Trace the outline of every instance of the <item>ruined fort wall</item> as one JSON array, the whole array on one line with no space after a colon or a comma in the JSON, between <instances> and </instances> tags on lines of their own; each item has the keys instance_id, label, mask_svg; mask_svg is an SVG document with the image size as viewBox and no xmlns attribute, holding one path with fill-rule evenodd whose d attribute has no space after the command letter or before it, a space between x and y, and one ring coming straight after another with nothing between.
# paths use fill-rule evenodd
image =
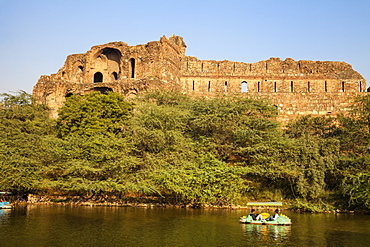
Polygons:
<instances>
[{"instance_id":1,"label":"ruined fort wall","mask_svg":"<svg viewBox=\"0 0 370 247\"><path fill-rule=\"evenodd\" d=\"M173 90L181 90L180 77L181 79L181 66L182 62L181 61L184 56L186 46L181 37L175 36L171 36L168 40L165 36L160 39L162 51L161 49L161 57L162 61L161 68L161 74L160 76L164 82L164 86ZM172 86L166 85L167 84L172 84Z\"/></svg>"},{"instance_id":2,"label":"ruined fort wall","mask_svg":"<svg viewBox=\"0 0 370 247\"><path fill-rule=\"evenodd\" d=\"M182 62L182 76L183 90L187 91L204 92L230 92L237 93L241 92L278 93L297 92L295 93L318 92L361 92L366 91L366 82L362 76L352 69L351 65L343 62L300 61L295 61L292 59L287 59L283 61L277 58L272 58L268 60L255 63L247 63L224 61L200 60L194 57L185 57Z\"/></svg>"},{"instance_id":3,"label":"ruined fort wall","mask_svg":"<svg viewBox=\"0 0 370 247\"><path fill-rule=\"evenodd\" d=\"M299 115L328 116L334 116L339 113L348 111L351 103L356 96L365 94L366 88L366 80L348 64L343 62L297 61L290 59L283 61L277 58L273 58L255 63L246 63L226 61L200 60L194 57L185 57L182 62L182 77L183 91L190 95L208 98L223 95L236 95L240 97L250 97L268 100L278 108L280 121L285 122Z\"/></svg>"},{"instance_id":4,"label":"ruined fort wall","mask_svg":"<svg viewBox=\"0 0 370 247\"><path fill-rule=\"evenodd\" d=\"M356 93L349 92L329 93L252 93L254 92L246 93L229 93L207 92L203 93L195 92L189 92L188 95L198 97L203 97L206 99L210 99L216 97L241 97L266 100L269 104L274 105L278 111L278 121L285 123L299 116L309 115L316 116L326 116L334 117L338 114L348 112L352 103L356 97L366 95L366 92Z\"/></svg>"},{"instance_id":5,"label":"ruined fort wall","mask_svg":"<svg viewBox=\"0 0 370 247\"><path fill-rule=\"evenodd\" d=\"M356 96L363 95L366 93L338 92L336 93L249 93L248 97L253 97L267 100L277 107L279 113L278 118L279 121L285 123L294 118L305 115L320 116L327 116L334 117L340 113L348 112L352 103Z\"/></svg>"},{"instance_id":6,"label":"ruined fort wall","mask_svg":"<svg viewBox=\"0 0 370 247\"><path fill-rule=\"evenodd\" d=\"M198 76L189 76L180 78L183 84L183 89L186 93L192 91L201 93L210 92L240 93L242 92L253 93L251 92L260 93L288 93L292 92L299 93L326 93L349 92L353 92L353 93L366 91L366 80L342 80L338 79L294 77L286 78L274 78L241 76L206 76L202 77Z\"/></svg>"},{"instance_id":7,"label":"ruined fort wall","mask_svg":"<svg viewBox=\"0 0 370 247\"><path fill-rule=\"evenodd\" d=\"M74 94L82 95L92 91L113 91L121 94L128 98L133 97L141 92L159 89L180 91L195 96L213 97L217 95L238 95L242 97L257 97L269 100L277 106L282 120L303 114L323 115L336 113L347 110L352 98L366 91L366 80L348 64L343 62L332 62L312 61L272 58L254 63L248 63L227 61L200 60L195 57L185 56L186 45L181 37L177 36L166 37L162 36L160 40L141 45L131 46L123 42L115 42L94 46L84 54L76 54L68 56L64 65L57 73L49 76L41 76L32 93L38 102L47 104L52 111L52 116L56 118L58 109L63 105L65 98Z\"/></svg>"}]
</instances>

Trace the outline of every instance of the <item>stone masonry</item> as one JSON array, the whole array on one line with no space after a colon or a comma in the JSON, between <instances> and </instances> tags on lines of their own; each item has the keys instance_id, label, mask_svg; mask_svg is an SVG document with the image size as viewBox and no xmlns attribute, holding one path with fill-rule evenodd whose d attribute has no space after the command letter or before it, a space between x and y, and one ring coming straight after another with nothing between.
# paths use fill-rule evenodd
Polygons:
<instances>
[{"instance_id":1,"label":"stone masonry","mask_svg":"<svg viewBox=\"0 0 370 247\"><path fill-rule=\"evenodd\" d=\"M347 111L354 97L366 94L366 80L348 64L344 62L312 61L295 61L289 58L283 61L277 57L255 63L249 63L226 61L200 60L195 57L185 55L186 46L182 37L172 35L169 39L164 36L158 41L150 42L144 45L130 46L123 42L113 42L102 45L94 46L84 54L76 54L68 56L64 65L56 74L41 76L33 90L33 95L38 102L47 104L51 111L51 116L56 118L58 109L63 105L65 98L75 94L83 95L92 91L106 92L111 91L119 93L128 99L135 96L141 92L159 89L178 91L194 96L202 96L208 98L226 95L236 95L240 97L250 97L267 99L279 109L279 121L285 122L298 116L310 114L314 116L331 115Z\"/></svg>"}]
</instances>

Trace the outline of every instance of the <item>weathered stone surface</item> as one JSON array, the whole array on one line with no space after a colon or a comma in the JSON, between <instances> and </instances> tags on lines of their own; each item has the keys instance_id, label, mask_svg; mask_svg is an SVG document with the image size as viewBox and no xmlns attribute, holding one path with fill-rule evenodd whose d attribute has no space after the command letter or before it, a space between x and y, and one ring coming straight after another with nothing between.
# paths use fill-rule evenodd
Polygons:
<instances>
[{"instance_id":1,"label":"weathered stone surface","mask_svg":"<svg viewBox=\"0 0 370 247\"><path fill-rule=\"evenodd\" d=\"M68 56L64 65L57 73L49 76L41 76L34 88L33 94L38 102L47 104L52 112L52 116L56 118L58 108L62 106L65 98L73 94L83 94L93 91L113 91L121 94L128 98L136 96L139 92L158 89L176 90L196 96L214 97L221 94L225 95L236 94L242 97L253 97L269 99L279 110L279 119L284 122L300 115L334 115L341 111L346 111L354 96L366 93L366 80L348 64L344 62L314 61L298 61L288 58L284 61L278 58L273 58L255 63L247 63L227 61L200 60L195 57L185 56L186 47L182 37L172 35L169 39L164 36L158 41L150 42L144 45L130 46L123 42L113 42L93 47L84 54L76 54Z\"/></svg>"}]
</instances>

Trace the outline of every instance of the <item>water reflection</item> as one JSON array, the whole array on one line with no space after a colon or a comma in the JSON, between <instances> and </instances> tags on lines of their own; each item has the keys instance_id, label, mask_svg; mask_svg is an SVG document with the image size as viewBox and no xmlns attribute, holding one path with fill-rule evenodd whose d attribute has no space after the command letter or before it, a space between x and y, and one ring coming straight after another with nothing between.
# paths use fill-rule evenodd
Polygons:
<instances>
[{"instance_id":1,"label":"water reflection","mask_svg":"<svg viewBox=\"0 0 370 247\"><path fill-rule=\"evenodd\" d=\"M6 209L7 210L0 209L0 220L2 220L6 219L9 215L9 214L11 211L12 210Z\"/></svg>"},{"instance_id":2,"label":"water reflection","mask_svg":"<svg viewBox=\"0 0 370 247\"><path fill-rule=\"evenodd\" d=\"M246 237L249 241L250 244L255 244L253 246L263 246L278 245L288 241L291 234L291 226L266 225L243 224L241 224Z\"/></svg>"}]
</instances>

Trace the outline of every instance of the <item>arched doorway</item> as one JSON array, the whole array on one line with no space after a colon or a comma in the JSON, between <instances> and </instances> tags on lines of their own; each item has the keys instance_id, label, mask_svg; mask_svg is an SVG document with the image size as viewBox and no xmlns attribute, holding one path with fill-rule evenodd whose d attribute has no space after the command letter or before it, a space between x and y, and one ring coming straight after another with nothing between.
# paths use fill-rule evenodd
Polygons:
<instances>
[{"instance_id":1,"label":"arched doorway","mask_svg":"<svg viewBox=\"0 0 370 247\"><path fill-rule=\"evenodd\" d=\"M103 82L103 74L100 72L96 72L94 75L94 83L98 83Z\"/></svg>"}]
</instances>

